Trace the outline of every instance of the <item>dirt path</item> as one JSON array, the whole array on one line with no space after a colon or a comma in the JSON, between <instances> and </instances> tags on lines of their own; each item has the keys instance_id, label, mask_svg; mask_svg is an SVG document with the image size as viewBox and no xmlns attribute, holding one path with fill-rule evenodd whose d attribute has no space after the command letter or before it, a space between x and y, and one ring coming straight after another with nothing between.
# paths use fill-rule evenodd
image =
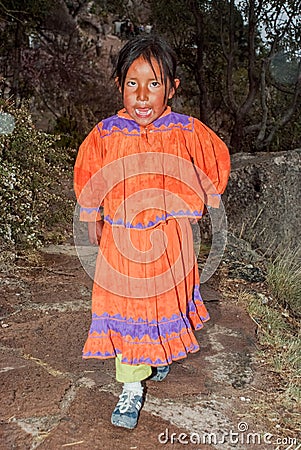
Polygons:
<instances>
[{"instance_id":1,"label":"dirt path","mask_svg":"<svg viewBox=\"0 0 301 450\"><path fill-rule=\"evenodd\" d=\"M255 325L243 309L232 301L225 301L210 284L203 286L202 292L212 319L197 335L202 350L186 359L173 365L169 377L162 383L148 382L146 402L142 411L138 427L132 431L115 428L110 423L110 416L121 388L114 380L114 361L83 361L81 357L82 348L90 323L90 294L92 282L82 268L71 246L51 247L39 255L36 260L20 259L14 270L5 269L0 278L1 312L1 431L0 450L35 450L55 450L67 448L84 450L115 449L226 449L276 449L275 439L263 436L270 431L264 428L264 423L255 422L250 413L250 408L263 385L259 372L255 371L254 356L256 349Z\"/></svg>"}]
</instances>

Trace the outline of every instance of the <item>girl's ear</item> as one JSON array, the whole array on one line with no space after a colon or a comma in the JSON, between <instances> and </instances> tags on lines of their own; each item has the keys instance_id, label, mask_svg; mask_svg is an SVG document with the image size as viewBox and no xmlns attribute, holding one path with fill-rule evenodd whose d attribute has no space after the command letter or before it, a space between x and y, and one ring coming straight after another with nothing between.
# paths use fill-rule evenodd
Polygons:
<instances>
[{"instance_id":1,"label":"girl's ear","mask_svg":"<svg viewBox=\"0 0 301 450\"><path fill-rule=\"evenodd\" d=\"M179 86L180 82L180 80L179 79L175 79L174 82L174 87L171 88L169 92L168 99L171 99L175 94L175 93Z\"/></svg>"},{"instance_id":2,"label":"girl's ear","mask_svg":"<svg viewBox=\"0 0 301 450\"><path fill-rule=\"evenodd\" d=\"M115 80L114 80L117 87L120 92L121 93L122 93L122 89L120 83L119 82L119 78L117 77L116 76Z\"/></svg>"}]
</instances>

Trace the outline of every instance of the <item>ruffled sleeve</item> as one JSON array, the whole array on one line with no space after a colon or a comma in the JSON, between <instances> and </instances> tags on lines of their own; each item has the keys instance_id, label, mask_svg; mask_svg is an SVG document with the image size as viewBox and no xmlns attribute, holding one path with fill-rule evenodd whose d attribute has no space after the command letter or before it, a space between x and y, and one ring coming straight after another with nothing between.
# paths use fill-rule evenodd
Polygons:
<instances>
[{"instance_id":1,"label":"ruffled sleeve","mask_svg":"<svg viewBox=\"0 0 301 450\"><path fill-rule=\"evenodd\" d=\"M210 207L218 207L220 202L221 195L226 188L230 172L230 157L228 149L226 145L213 131L198 120L194 118L193 149L192 153L195 165L204 173L202 183L204 187L205 199L205 204Z\"/></svg>"},{"instance_id":2,"label":"ruffled sleeve","mask_svg":"<svg viewBox=\"0 0 301 450\"><path fill-rule=\"evenodd\" d=\"M103 140L101 137L101 124L99 124L90 132L81 145L76 160L74 170L74 189L80 208L80 220L82 221L93 222L101 219L100 211L100 207L103 201L102 194L104 191L102 184L103 184L101 169L103 165L104 149Z\"/></svg>"}]
</instances>

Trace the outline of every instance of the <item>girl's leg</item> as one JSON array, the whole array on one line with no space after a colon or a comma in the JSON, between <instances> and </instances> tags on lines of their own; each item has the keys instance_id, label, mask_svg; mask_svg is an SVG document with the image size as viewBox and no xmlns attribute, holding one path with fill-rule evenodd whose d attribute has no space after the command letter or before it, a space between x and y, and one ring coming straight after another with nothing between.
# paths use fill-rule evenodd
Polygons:
<instances>
[{"instance_id":1,"label":"girl's leg","mask_svg":"<svg viewBox=\"0 0 301 450\"><path fill-rule=\"evenodd\" d=\"M116 367L116 380L124 383L122 393L119 398L119 400L112 414L111 421L113 425L120 426L126 428L133 429L137 424L139 414L143 401L143 388L141 381L147 378L151 375L152 371L151 367L146 365L130 365L121 363L121 355L118 355L115 361Z\"/></svg>"},{"instance_id":2,"label":"girl's leg","mask_svg":"<svg viewBox=\"0 0 301 450\"><path fill-rule=\"evenodd\" d=\"M116 379L118 382L127 383L141 381L147 378L151 375L152 371L151 366L141 364L137 365L133 365L125 364L121 362L123 356L118 354L115 360L116 374Z\"/></svg>"}]
</instances>

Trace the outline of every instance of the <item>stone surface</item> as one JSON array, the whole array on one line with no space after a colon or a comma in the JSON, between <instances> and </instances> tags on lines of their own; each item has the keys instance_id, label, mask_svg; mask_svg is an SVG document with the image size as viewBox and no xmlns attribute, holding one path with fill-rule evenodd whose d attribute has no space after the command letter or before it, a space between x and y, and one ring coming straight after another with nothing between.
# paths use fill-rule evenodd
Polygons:
<instances>
[{"instance_id":1,"label":"stone surface","mask_svg":"<svg viewBox=\"0 0 301 450\"><path fill-rule=\"evenodd\" d=\"M254 249L270 253L281 246L283 248L288 244L294 247L300 243L301 192L301 149L291 150L291 151L275 153L237 154L232 156L232 168L229 183L223 198L228 220L228 228L235 236L240 237L251 244Z\"/></svg>"},{"instance_id":2,"label":"stone surface","mask_svg":"<svg viewBox=\"0 0 301 450\"><path fill-rule=\"evenodd\" d=\"M14 270L3 274L0 278L0 296L5 299L0 321L1 424L0 450L55 450L67 448L84 450L177 449L185 448L189 449L246 450L244 443L232 444L229 440L229 431L238 432L242 422L247 424L250 432L269 432L265 423L254 419L250 413L250 404L256 402L257 391L263 387L262 374L253 362L256 349L256 327L243 308L217 291L217 278L200 287L212 319L196 335L201 347L201 351L173 364L169 375L163 383L146 382L146 399L137 428L132 431L112 427L110 417L122 388L115 380L114 361L82 360L81 353L90 323L90 297L91 281L80 265L72 247L67 245L50 249L39 256L37 262L19 261ZM252 450L263 450L265 446L252 444ZM222 437L226 435L226 443L222 443Z\"/></svg>"}]
</instances>

